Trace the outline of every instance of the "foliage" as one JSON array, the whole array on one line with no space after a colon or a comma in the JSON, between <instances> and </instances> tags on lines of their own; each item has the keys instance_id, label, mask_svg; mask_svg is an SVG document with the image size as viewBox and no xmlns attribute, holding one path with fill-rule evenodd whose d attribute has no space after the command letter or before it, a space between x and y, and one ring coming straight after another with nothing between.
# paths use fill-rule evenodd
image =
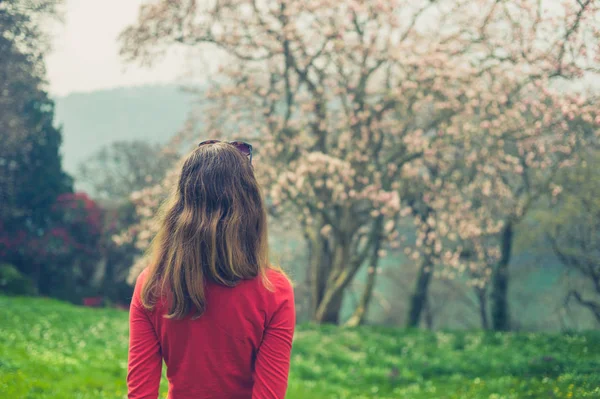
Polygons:
<instances>
[{"instance_id":1,"label":"foliage","mask_svg":"<svg viewBox=\"0 0 600 399\"><path fill-rule=\"evenodd\" d=\"M30 277L40 294L55 296L65 299L76 300L79 295L83 295L83 290L88 286L99 256L99 243L101 232L101 211L97 204L84 193L68 193L59 195L51 206L47 215L47 228L33 233L26 226L14 227L11 232L5 229L0 229L0 256L7 259L19 259L17 266L20 272Z\"/></svg>"},{"instance_id":2,"label":"foliage","mask_svg":"<svg viewBox=\"0 0 600 399\"><path fill-rule=\"evenodd\" d=\"M105 205L103 210L104 216L102 238L101 237L102 258L99 266L102 270L101 276L102 280L99 284L101 293L103 297L122 304L128 304L132 294L133 288L127 281L130 266L140 254L140 251L135 244L135 240L131 242L116 244L115 237L125 231L127 231L139 221L136 214L134 205L128 201L126 202L109 205Z\"/></svg>"},{"instance_id":3,"label":"foliage","mask_svg":"<svg viewBox=\"0 0 600 399\"><path fill-rule=\"evenodd\" d=\"M89 254L94 253L97 249L96 240L102 229L101 210L99 206L85 193L78 192L73 194L62 194L58 196L52 210L57 216L58 228L66 230L69 235L63 243L63 251L67 251L67 247Z\"/></svg>"},{"instance_id":4,"label":"foliage","mask_svg":"<svg viewBox=\"0 0 600 399\"><path fill-rule=\"evenodd\" d=\"M505 269L510 256L500 256L503 240L497 238L520 217L540 192L546 190L553 171L572 155L581 142L596 136L599 122L595 98L554 89L555 80L570 81L597 70L598 7L590 0L549 7L550 2L446 1L279 1L236 0L212 3L160 1L142 6L137 24L123 32L123 54L132 61L150 62L172 45L206 46L223 58L203 111L212 137L239 135L257 141L257 171L268 191L272 206L301 225L308 245L313 314L315 321L339 323L339 309L346 291L362 267L371 272L351 323L360 325L369 302L379 262L387 244L397 242L396 224L404 201L415 218L417 239L409 254L424 261L424 271L437 264L448 277L471 270L475 286L484 285L492 274L488 266L495 261ZM140 213L150 214L163 193L164 185L139 195ZM506 297L508 280L504 276L499 296L501 328L507 328ZM151 238L154 226L145 218L141 226ZM474 254L461 258L465 246ZM191 140L192 132L180 140Z\"/></svg>"},{"instance_id":5,"label":"foliage","mask_svg":"<svg viewBox=\"0 0 600 399\"><path fill-rule=\"evenodd\" d=\"M42 271L46 275L40 286L40 293L74 301L85 295L97 265L100 255L100 242L102 231L102 213L100 207L84 193L77 193L73 194L63 194L58 197L53 207L55 218L49 233L43 237L38 246L40 254L45 263Z\"/></svg>"},{"instance_id":6,"label":"foliage","mask_svg":"<svg viewBox=\"0 0 600 399\"><path fill-rule=\"evenodd\" d=\"M348 329L304 325L298 327L294 343L288 399L382 398L433 399L505 398L510 399L543 398L600 398L599 358L600 336L598 332L559 335L553 334L464 332L459 333L429 332L368 327ZM77 397L82 399L123 398L127 392L125 382L128 332L127 313L108 309L86 309L50 300L0 297L0 392L7 397L50 399ZM161 391L164 398L167 385L164 379Z\"/></svg>"},{"instance_id":7,"label":"foliage","mask_svg":"<svg viewBox=\"0 0 600 399\"><path fill-rule=\"evenodd\" d=\"M0 259L14 264L20 272L32 279L36 288L43 279L50 287L54 282L45 279L49 275L43 275L41 263L52 260L51 253L63 252L67 233L62 226L53 226L56 216L56 200L61 194L72 192L72 179L62 171L59 149L61 144L61 131L53 125L54 105L45 90L45 74L44 59L47 49L47 37L41 28L43 19L56 17L57 0L6 0L0 2L0 90L0 136L2 140L0 147L0 239Z\"/></svg>"},{"instance_id":8,"label":"foliage","mask_svg":"<svg viewBox=\"0 0 600 399\"><path fill-rule=\"evenodd\" d=\"M45 70L43 60L46 38L40 27L39 21L45 17L54 15L57 1L8 0L0 2L0 77L0 134L2 138L0 149L0 198L3 205L0 209L0 221L4 222L3 228L9 231L16 226L26 225L29 231L35 233L47 225L47 212L58 194L72 190L72 180L62 171L59 150L61 142L61 131L53 126L53 102L44 90Z\"/></svg>"},{"instance_id":9,"label":"foliage","mask_svg":"<svg viewBox=\"0 0 600 399\"><path fill-rule=\"evenodd\" d=\"M570 287L565 299L567 303L572 301L588 309L600 324L600 191L599 154L595 151L586 151L579 162L562 173L554 188L554 195L548 199L548 203L536 210L535 217L536 226L533 230L532 234L543 237L544 241L548 243L554 254L564 267L567 273L583 277L588 284Z\"/></svg>"},{"instance_id":10,"label":"foliage","mask_svg":"<svg viewBox=\"0 0 600 399\"><path fill-rule=\"evenodd\" d=\"M35 290L31 281L17 270L13 265L2 263L0 263L0 292L5 295L31 295L35 294Z\"/></svg>"}]
</instances>

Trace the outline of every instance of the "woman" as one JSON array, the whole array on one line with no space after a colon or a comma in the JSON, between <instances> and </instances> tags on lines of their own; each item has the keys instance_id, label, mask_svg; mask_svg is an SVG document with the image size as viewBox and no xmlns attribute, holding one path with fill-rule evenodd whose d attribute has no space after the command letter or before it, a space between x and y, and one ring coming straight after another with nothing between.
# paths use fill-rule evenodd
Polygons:
<instances>
[{"instance_id":1,"label":"woman","mask_svg":"<svg viewBox=\"0 0 600 399\"><path fill-rule=\"evenodd\" d=\"M285 398L295 318L293 290L287 277L277 268L270 265L268 259L266 216L259 188L251 165L252 147L247 143L208 141L201 144L185 159L177 187L161 212L160 229L153 243L150 263L137 280L130 312L130 338L128 376L128 394L130 399L157 399L163 359L166 365L169 384L169 399L200 399L204 398L253 399Z\"/></svg>"}]
</instances>

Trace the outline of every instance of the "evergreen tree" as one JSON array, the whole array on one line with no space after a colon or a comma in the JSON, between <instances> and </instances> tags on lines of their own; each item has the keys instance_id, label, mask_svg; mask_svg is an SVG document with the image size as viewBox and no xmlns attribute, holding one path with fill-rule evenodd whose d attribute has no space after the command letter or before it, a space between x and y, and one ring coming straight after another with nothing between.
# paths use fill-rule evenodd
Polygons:
<instances>
[{"instance_id":1,"label":"evergreen tree","mask_svg":"<svg viewBox=\"0 0 600 399\"><path fill-rule=\"evenodd\" d=\"M45 90L45 75L44 58L47 48L46 38L39 27L39 21L56 13L56 1L0 0L0 259L14 263L21 271L31 275L30 259L35 255L26 243L45 234L51 223L51 208L59 194L72 191L72 179L62 170L60 153L61 131L53 125L54 104Z\"/></svg>"}]
</instances>

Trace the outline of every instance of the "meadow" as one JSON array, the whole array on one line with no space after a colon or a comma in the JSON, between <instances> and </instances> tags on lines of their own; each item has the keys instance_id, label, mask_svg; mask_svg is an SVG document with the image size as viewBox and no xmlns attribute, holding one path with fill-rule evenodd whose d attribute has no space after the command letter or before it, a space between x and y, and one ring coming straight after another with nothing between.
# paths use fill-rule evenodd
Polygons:
<instances>
[{"instance_id":1,"label":"meadow","mask_svg":"<svg viewBox=\"0 0 600 399\"><path fill-rule=\"evenodd\" d=\"M288 395L289 399L396 398L424 399L441 398L475 398L498 399L548 398L600 398L600 331L563 334L463 332L435 332L375 327L362 327L354 329L300 325L295 338ZM0 296L0 397L24 399L86 399L125 398L128 327L127 312L113 309L90 309L44 298L13 298ZM166 384L163 378L160 397L166 397Z\"/></svg>"}]
</instances>

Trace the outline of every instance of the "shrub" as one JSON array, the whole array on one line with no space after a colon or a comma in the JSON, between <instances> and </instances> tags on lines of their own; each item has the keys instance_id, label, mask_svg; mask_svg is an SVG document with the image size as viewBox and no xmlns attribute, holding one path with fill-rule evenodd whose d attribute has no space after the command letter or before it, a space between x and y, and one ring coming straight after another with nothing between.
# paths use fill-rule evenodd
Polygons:
<instances>
[{"instance_id":1,"label":"shrub","mask_svg":"<svg viewBox=\"0 0 600 399\"><path fill-rule=\"evenodd\" d=\"M35 295L35 290L33 284L30 279L23 275L11 264L0 264L0 292L6 295Z\"/></svg>"}]
</instances>

